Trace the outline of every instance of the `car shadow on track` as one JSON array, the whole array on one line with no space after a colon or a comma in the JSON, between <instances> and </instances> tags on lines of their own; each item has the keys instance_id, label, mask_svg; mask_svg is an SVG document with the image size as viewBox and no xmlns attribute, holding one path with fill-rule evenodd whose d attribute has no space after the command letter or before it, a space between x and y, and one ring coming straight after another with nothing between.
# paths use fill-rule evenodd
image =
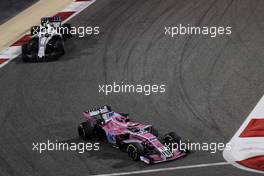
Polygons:
<instances>
[{"instance_id":1,"label":"car shadow on track","mask_svg":"<svg viewBox=\"0 0 264 176\"><path fill-rule=\"evenodd\" d=\"M87 160L92 159L93 161L97 159L100 160L108 160L107 164L108 163L112 163L110 166L113 168L118 169L125 168L129 167L134 166L138 168L145 168L146 166L146 164L142 162L138 161L138 162L133 161L128 157L127 153L120 151L119 149L112 146L106 141L102 140L94 140L96 139L88 140L82 140L78 138L75 138L71 139L59 141L57 142L70 143L76 143L74 144L83 143L90 143L94 144L95 143L99 143L99 150L95 151L85 151L84 154L86 154L87 157L86 158Z\"/></svg>"},{"instance_id":2,"label":"car shadow on track","mask_svg":"<svg viewBox=\"0 0 264 176\"><path fill-rule=\"evenodd\" d=\"M84 58L86 59L88 56L93 54L94 49L98 43L101 37L102 36L85 36L83 37L73 36L71 40L65 42L65 55L59 60L64 61L72 60Z\"/></svg>"}]
</instances>

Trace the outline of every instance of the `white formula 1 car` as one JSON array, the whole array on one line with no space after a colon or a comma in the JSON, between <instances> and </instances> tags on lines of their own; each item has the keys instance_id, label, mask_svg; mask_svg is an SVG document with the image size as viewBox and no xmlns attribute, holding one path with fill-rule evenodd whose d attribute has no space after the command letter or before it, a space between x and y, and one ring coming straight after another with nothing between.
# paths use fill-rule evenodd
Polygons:
<instances>
[{"instance_id":1,"label":"white formula 1 car","mask_svg":"<svg viewBox=\"0 0 264 176\"><path fill-rule=\"evenodd\" d=\"M41 23L39 26L35 26L31 27L31 40L23 45L22 46L22 57L23 61L28 62L46 61L51 60L57 59L65 53L64 46L64 40L70 37L71 37L70 30L72 25L68 24L61 24L61 18L57 16L53 16L55 17L45 17L41 18Z\"/></svg>"}]
</instances>

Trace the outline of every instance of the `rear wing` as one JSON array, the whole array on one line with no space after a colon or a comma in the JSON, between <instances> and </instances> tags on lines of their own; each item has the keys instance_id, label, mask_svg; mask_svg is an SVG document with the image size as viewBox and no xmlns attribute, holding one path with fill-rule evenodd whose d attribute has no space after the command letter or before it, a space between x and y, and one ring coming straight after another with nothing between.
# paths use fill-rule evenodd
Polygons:
<instances>
[{"instance_id":1,"label":"rear wing","mask_svg":"<svg viewBox=\"0 0 264 176\"><path fill-rule=\"evenodd\" d=\"M60 16L55 16L51 17L42 17L41 19L41 23L42 27L45 23L49 22L50 23L57 24L61 24L62 21Z\"/></svg>"},{"instance_id":2,"label":"rear wing","mask_svg":"<svg viewBox=\"0 0 264 176\"><path fill-rule=\"evenodd\" d=\"M89 110L84 111L84 113L90 116L90 117L98 115L101 115L106 113L111 112L111 107L107 105L105 105L100 107L99 107Z\"/></svg>"},{"instance_id":3,"label":"rear wing","mask_svg":"<svg viewBox=\"0 0 264 176\"><path fill-rule=\"evenodd\" d=\"M60 16L54 16L52 17L43 17L41 18L41 22L61 22L62 21Z\"/></svg>"}]
</instances>

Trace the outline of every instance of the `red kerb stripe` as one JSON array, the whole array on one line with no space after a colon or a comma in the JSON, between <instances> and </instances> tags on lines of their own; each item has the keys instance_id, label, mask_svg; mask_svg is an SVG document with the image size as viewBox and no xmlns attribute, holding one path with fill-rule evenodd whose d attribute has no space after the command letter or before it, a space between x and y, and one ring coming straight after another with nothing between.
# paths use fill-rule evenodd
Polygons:
<instances>
[{"instance_id":1,"label":"red kerb stripe","mask_svg":"<svg viewBox=\"0 0 264 176\"><path fill-rule=\"evenodd\" d=\"M7 61L9 59L4 58L0 58L0 65Z\"/></svg>"},{"instance_id":2,"label":"red kerb stripe","mask_svg":"<svg viewBox=\"0 0 264 176\"><path fill-rule=\"evenodd\" d=\"M18 40L13 44L10 46L21 46L31 40L31 35L27 34L25 35Z\"/></svg>"},{"instance_id":3,"label":"red kerb stripe","mask_svg":"<svg viewBox=\"0 0 264 176\"><path fill-rule=\"evenodd\" d=\"M246 167L257 170L262 171L264 171L264 155L260 155L262 156L258 156L246 159L246 160L239 161L236 163L238 163Z\"/></svg>"},{"instance_id":4,"label":"red kerb stripe","mask_svg":"<svg viewBox=\"0 0 264 176\"><path fill-rule=\"evenodd\" d=\"M239 137L264 137L264 119L252 119L244 130L240 135Z\"/></svg>"},{"instance_id":5,"label":"red kerb stripe","mask_svg":"<svg viewBox=\"0 0 264 176\"><path fill-rule=\"evenodd\" d=\"M66 20L68 18L75 13L74 11L71 11L67 12L60 12L54 15L55 16L60 16L62 21Z\"/></svg>"}]
</instances>

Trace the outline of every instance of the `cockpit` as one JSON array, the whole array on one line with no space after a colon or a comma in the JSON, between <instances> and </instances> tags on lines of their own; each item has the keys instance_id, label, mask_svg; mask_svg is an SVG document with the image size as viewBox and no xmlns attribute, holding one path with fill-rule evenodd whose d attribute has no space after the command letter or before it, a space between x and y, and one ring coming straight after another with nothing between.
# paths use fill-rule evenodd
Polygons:
<instances>
[{"instance_id":1,"label":"cockpit","mask_svg":"<svg viewBox=\"0 0 264 176\"><path fill-rule=\"evenodd\" d=\"M134 133L138 133L142 130L140 128L134 127L129 127L128 130Z\"/></svg>"},{"instance_id":2,"label":"cockpit","mask_svg":"<svg viewBox=\"0 0 264 176\"><path fill-rule=\"evenodd\" d=\"M130 121L129 117L118 116L116 119L117 121L122 123L126 123Z\"/></svg>"}]
</instances>

